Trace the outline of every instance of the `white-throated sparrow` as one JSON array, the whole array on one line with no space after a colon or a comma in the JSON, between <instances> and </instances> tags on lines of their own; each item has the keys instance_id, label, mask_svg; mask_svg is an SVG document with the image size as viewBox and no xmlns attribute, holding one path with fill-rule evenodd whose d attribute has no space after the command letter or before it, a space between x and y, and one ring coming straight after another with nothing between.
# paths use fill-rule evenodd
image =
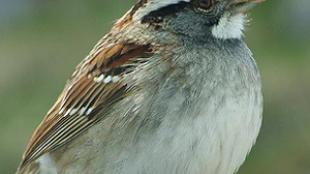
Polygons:
<instances>
[{"instance_id":1,"label":"white-throated sparrow","mask_svg":"<svg viewBox=\"0 0 310 174\"><path fill-rule=\"evenodd\" d=\"M262 101L260 76L250 51L243 40L242 35L245 19L244 12L262 0L141 0L129 10L99 42L90 53L78 66L56 102L34 133L28 145L17 173L22 174L42 173L47 174L165 174L232 174L238 170L255 141L261 125Z\"/></svg>"}]
</instances>

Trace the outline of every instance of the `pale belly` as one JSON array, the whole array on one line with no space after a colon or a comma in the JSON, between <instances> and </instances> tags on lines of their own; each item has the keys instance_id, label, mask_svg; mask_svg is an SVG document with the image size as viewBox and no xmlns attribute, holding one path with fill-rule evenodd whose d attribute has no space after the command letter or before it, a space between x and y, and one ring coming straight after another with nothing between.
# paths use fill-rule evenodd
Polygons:
<instances>
[{"instance_id":1,"label":"pale belly","mask_svg":"<svg viewBox=\"0 0 310 174\"><path fill-rule=\"evenodd\" d=\"M172 75L168 80L163 78L159 86L152 84L145 86L146 92L142 91L139 95L127 98L116 105L111 114L106 116L103 120L71 143L45 156L48 160L40 162L45 166L60 174L182 174L233 174L244 161L256 139L261 125L262 105L262 99L259 75L255 70L255 65L251 59L245 59L250 62L244 63L242 59L238 63L233 58L229 61L225 59L218 60L213 64L206 60L203 64L193 64L193 66L185 66L179 74ZM202 73L195 73L200 69ZM223 69L224 64L226 69Z\"/></svg>"},{"instance_id":2,"label":"pale belly","mask_svg":"<svg viewBox=\"0 0 310 174\"><path fill-rule=\"evenodd\" d=\"M209 95L210 91L206 91L207 95L202 93L200 99L194 103L183 106L186 99L183 95L176 95L172 96L170 101L156 106L159 109L166 109L164 112L155 110L151 113L145 113L151 115L149 119L134 118L130 121L122 122L119 118L115 119L112 117L105 120L92 128L85 134L70 144L58 150L40 158L42 162L42 173L52 173L75 174L79 173L106 174L233 174L242 164L255 141L261 125L261 99L260 88L254 88L239 94L227 94L227 91L219 91L214 95ZM166 115L159 120L153 119L158 114ZM116 126L114 122L118 122Z\"/></svg>"}]
</instances>

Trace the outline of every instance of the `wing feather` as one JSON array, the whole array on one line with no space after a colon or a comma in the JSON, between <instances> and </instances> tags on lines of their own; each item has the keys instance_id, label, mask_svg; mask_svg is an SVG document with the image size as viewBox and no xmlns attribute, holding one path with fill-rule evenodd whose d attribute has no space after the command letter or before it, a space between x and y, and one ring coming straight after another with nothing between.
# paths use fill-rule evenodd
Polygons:
<instances>
[{"instance_id":1,"label":"wing feather","mask_svg":"<svg viewBox=\"0 0 310 174\"><path fill-rule=\"evenodd\" d=\"M126 85L121 79L129 72L128 69L131 69L139 65L139 62L145 62L145 59L152 55L151 45L121 44L117 44L107 47L99 44L91 53L92 56L87 57L77 68L64 90L52 108L33 134L31 139L24 154L21 167L34 160L43 154L51 151L73 140L78 135L86 130L105 117L98 112L108 108L123 97L126 92ZM107 79L104 82L104 78L111 78L116 76L115 81ZM132 64L129 66L125 65L127 64Z\"/></svg>"}]
</instances>

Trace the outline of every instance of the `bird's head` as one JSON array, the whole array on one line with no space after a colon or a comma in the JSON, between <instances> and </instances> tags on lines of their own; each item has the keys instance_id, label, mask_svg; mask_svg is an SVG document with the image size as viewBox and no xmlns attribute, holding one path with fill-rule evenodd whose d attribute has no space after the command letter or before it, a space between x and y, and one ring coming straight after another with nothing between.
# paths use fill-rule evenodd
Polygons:
<instances>
[{"instance_id":1,"label":"bird's head","mask_svg":"<svg viewBox=\"0 0 310 174\"><path fill-rule=\"evenodd\" d=\"M133 21L153 27L158 30L168 31L194 37L201 37L210 36L221 39L228 39L241 38L244 27L245 20L245 14L250 8L265 0L140 0L131 10L128 14Z\"/></svg>"}]
</instances>

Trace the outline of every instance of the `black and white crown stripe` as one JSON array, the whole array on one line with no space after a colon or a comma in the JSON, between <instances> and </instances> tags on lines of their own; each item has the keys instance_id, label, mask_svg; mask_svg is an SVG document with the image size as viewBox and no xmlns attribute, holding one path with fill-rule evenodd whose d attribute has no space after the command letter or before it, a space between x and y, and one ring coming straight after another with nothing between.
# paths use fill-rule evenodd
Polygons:
<instances>
[{"instance_id":1,"label":"black and white crown stripe","mask_svg":"<svg viewBox=\"0 0 310 174\"><path fill-rule=\"evenodd\" d=\"M150 13L156 11L160 9L171 5L175 5L177 4L186 2L187 3L191 1L192 0L148 0L138 9L136 11L133 16L133 20L138 21L140 21L146 16Z\"/></svg>"}]
</instances>

